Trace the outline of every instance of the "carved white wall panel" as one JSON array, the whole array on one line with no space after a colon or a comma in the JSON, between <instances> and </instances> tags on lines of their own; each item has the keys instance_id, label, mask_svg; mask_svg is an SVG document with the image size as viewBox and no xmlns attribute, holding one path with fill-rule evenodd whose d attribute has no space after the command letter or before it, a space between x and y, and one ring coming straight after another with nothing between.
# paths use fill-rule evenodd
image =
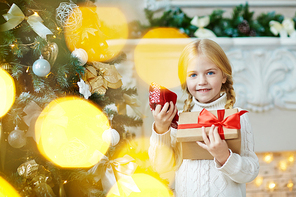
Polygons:
<instances>
[{"instance_id":1,"label":"carved white wall panel","mask_svg":"<svg viewBox=\"0 0 296 197\"><path fill-rule=\"evenodd\" d=\"M296 84L296 60L295 51L284 49L286 48L272 49L268 49L268 47L253 49L234 49L227 52L227 54L233 66L234 83L235 90L237 94L237 105L250 110L257 111L265 111L274 108L275 106L287 109L296 109L296 97L295 92Z\"/></svg>"}]
</instances>

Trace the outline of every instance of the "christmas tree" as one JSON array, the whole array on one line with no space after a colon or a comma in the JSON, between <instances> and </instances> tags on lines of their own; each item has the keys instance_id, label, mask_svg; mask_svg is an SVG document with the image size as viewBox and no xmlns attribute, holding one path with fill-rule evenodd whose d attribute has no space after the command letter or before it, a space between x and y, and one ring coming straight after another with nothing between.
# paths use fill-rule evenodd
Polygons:
<instances>
[{"instance_id":1,"label":"christmas tree","mask_svg":"<svg viewBox=\"0 0 296 197\"><path fill-rule=\"evenodd\" d=\"M116 66L125 59L125 54L121 50L123 44L113 45L107 43L106 39L126 39L128 34L126 27L114 25L110 27L106 24L106 20L97 20L96 7L92 1L73 1L67 2L39 0L1 0L0 39L0 71L5 70L12 78L15 85L15 100L7 113L0 114L1 148L1 175L15 187L22 196L105 196L109 188L104 178L106 171L110 165L110 161L118 156L117 150L122 148L124 144L129 143L134 134L128 131L127 127L137 127L142 125L141 115L128 116L126 112L126 105L137 107L136 88L124 87ZM135 159L127 155L116 162L131 162ZM65 166L54 159L59 157L66 157ZM98 150L98 144L106 149L106 153L102 153ZM137 171L146 172L151 170L140 166ZM71 132L67 130L70 124L75 131ZM62 104L70 106L61 110ZM53 153L47 153L49 149L53 149ZM147 153L138 153L146 157ZM83 165L85 161L89 162L87 166ZM91 148L91 144L95 144L95 148ZM92 158L85 158L90 154ZM94 140L87 142L86 139ZM96 117L89 115L93 113ZM132 171L136 170L135 166Z\"/></svg>"}]
</instances>

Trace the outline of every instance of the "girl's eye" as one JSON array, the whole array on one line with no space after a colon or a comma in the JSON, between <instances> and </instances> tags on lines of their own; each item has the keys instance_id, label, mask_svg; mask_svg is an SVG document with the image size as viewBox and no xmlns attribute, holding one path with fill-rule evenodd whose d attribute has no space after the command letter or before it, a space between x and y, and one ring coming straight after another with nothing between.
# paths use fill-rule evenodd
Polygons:
<instances>
[{"instance_id":1,"label":"girl's eye","mask_svg":"<svg viewBox=\"0 0 296 197\"><path fill-rule=\"evenodd\" d=\"M215 73L211 71L207 73L209 75L213 75Z\"/></svg>"},{"instance_id":2,"label":"girl's eye","mask_svg":"<svg viewBox=\"0 0 296 197\"><path fill-rule=\"evenodd\" d=\"M194 74L190 74L189 77L196 77L198 75Z\"/></svg>"}]
</instances>

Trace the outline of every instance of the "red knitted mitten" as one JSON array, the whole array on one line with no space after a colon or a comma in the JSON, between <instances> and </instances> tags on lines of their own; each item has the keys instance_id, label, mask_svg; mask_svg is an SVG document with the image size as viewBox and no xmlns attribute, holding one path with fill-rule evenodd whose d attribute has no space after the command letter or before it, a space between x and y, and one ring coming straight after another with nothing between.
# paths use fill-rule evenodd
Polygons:
<instances>
[{"instance_id":1,"label":"red knitted mitten","mask_svg":"<svg viewBox=\"0 0 296 197\"><path fill-rule=\"evenodd\" d=\"M165 103L168 102L172 101L174 104L175 106L177 99L177 94L169 90L164 87L159 85L154 82L150 84L149 91L149 103L151 111L154 110L155 110L156 105L161 104L159 105L164 106ZM178 123L177 122L179 117L177 112L172 122L171 127L177 129L178 125Z\"/></svg>"}]
</instances>

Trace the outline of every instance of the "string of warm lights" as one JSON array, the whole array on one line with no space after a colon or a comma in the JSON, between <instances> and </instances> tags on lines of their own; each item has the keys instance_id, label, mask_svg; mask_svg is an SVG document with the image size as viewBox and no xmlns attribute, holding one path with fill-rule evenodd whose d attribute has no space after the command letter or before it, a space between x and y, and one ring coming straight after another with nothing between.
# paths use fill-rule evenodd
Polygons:
<instances>
[{"instance_id":1,"label":"string of warm lights","mask_svg":"<svg viewBox=\"0 0 296 197\"><path fill-rule=\"evenodd\" d=\"M269 192L273 193L280 192L285 192L290 193L295 192L296 173L295 168L296 163L295 162L295 158L296 152L269 152L265 153L257 153L260 163L260 171L258 175L253 182L247 184L247 192L252 193Z\"/></svg>"}]
</instances>

